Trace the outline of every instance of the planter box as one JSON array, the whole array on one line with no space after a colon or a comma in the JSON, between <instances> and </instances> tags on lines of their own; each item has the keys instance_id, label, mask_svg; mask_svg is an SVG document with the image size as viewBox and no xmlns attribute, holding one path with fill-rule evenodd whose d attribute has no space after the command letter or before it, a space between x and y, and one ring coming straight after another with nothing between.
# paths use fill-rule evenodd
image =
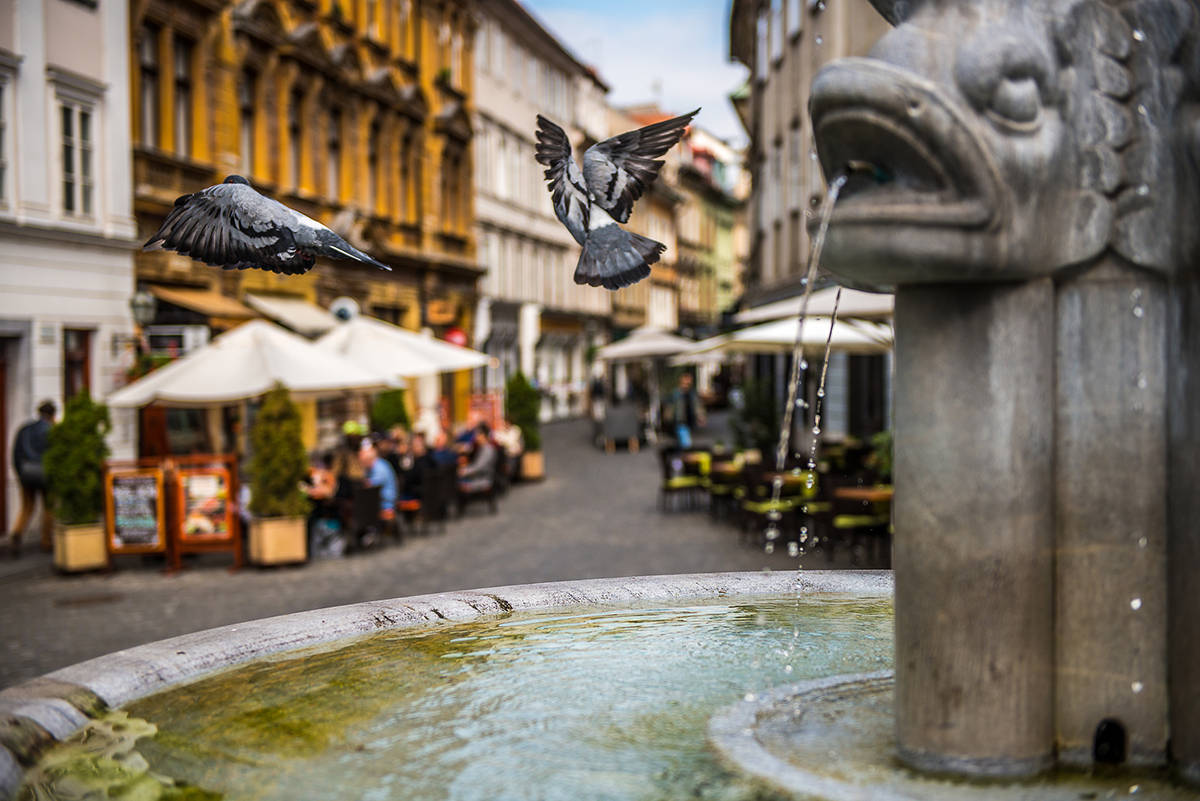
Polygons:
<instances>
[{"instance_id":1,"label":"planter box","mask_svg":"<svg viewBox=\"0 0 1200 801\"><path fill-rule=\"evenodd\" d=\"M542 480L545 476L545 472L544 457L542 452L524 452L521 458L521 478L524 480Z\"/></svg>"},{"instance_id":2,"label":"planter box","mask_svg":"<svg viewBox=\"0 0 1200 801\"><path fill-rule=\"evenodd\" d=\"M279 517L255 520L250 523L249 556L251 562L258 565L273 565L302 563L307 561L307 534L306 517Z\"/></svg>"},{"instance_id":3,"label":"planter box","mask_svg":"<svg viewBox=\"0 0 1200 801\"><path fill-rule=\"evenodd\" d=\"M54 533L53 562L55 567L64 572L78 572L106 568L108 563L105 540L105 526L101 523L68 526L56 525Z\"/></svg>"}]
</instances>

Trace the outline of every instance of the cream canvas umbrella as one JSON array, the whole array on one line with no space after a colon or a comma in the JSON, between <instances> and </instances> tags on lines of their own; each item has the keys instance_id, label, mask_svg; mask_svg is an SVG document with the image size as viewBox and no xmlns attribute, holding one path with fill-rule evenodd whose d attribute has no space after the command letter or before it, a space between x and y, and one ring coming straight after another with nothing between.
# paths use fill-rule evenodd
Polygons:
<instances>
[{"instance_id":1,"label":"cream canvas umbrella","mask_svg":"<svg viewBox=\"0 0 1200 801\"><path fill-rule=\"evenodd\" d=\"M671 360L673 364L685 364L706 358L714 353L788 353L794 348L799 321L793 318L761 324L697 342L691 349ZM858 320L838 320L834 326L830 346L835 351L858 353L884 353L892 348L892 333L889 325ZM822 352L830 333L830 317L808 317L803 327L803 347L808 352Z\"/></svg>"},{"instance_id":2,"label":"cream canvas umbrella","mask_svg":"<svg viewBox=\"0 0 1200 801\"><path fill-rule=\"evenodd\" d=\"M855 318L859 319L888 320L893 316L894 295L885 293L873 293L842 287L841 297L837 304L839 319ZM796 319L799 315L803 299L801 295L740 311L733 317L736 324L753 324L786 318ZM807 314L814 316L829 316L832 312L839 287L831 286L813 292L809 300Z\"/></svg>"},{"instance_id":3,"label":"cream canvas umbrella","mask_svg":"<svg viewBox=\"0 0 1200 801\"><path fill-rule=\"evenodd\" d=\"M223 405L261 396L281 383L297 398L306 399L335 396L348 391L374 391L386 387L386 381L379 373L366 370L344 358L319 348L301 337L264 320L253 320L219 336L207 345L157 370L109 395L105 403L119 407L140 407L151 403L191 407Z\"/></svg>"},{"instance_id":4,"label":"cream canvas umbrella","mask_svg":"<svg viewBox=\"0 0 1200 801\"><path fill-rule=\"evenodd\" d=\"M695 343L691 340L671 334L664 330L647 325L636 329L627 338L597 349L596 358L610 362L627 361L635 361L672 356L690 349Z\"/></svg>"},{"instance_id":5,"label":"cream canvas umbrella","mask_svg":"<svg viewBox=\"0 0 1200 801\"><path fill-rule=\"evenodd\" d=\"M490 357L477 351L445 342L375 319L359 315L339 325L316 341L316 347L328 353L335 354L356 364L362 368L385 376L391 385L402 385L401 379L428 376L483 367L488 363Z\"/></svg>"}]
</instances>

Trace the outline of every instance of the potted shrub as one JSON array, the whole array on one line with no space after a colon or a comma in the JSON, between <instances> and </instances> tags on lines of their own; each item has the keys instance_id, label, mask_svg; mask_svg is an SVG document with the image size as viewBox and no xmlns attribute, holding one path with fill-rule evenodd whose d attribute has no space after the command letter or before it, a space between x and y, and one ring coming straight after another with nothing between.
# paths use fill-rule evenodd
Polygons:
<instances>
[{"instance_id":1,"label":"potted shrub","mask_svg":"<svg viewBox=\"0 0 1200 801\"><path fill-rule=\"evenodd\" d=\"M507 381L505 396L505 415L509 421L520 429L524 448L521 460L521 476L525 479L544 479L545 472L540 431L540 414L541 395L530 383L522 373L518 372Z\"/></svg>"},{"instance_id":2,"label":"potted shrub","mask_svg":"<svg viewBox=\"0 0 1200 801\"><path fill-rule=\"evenodd\" d=\"M251 430L251 484L249 554L251 562L261 565L296 563L307 561L307 517L309 502L300 487L308 469L307 458L302 440L300 414L285 388L278 386L265 395Z\"/></svg>"},{"instance_id":3,"label":"potted shrub","mask_svg":"<svg viewBox=\"0 0 1200 801\"><path fill-rule=\"evenodd\" d=\"M63 419L51 429L44 459L50 503L55 519L53 562L58 569L71 572L107 567L107 557L103 519L104 505L104 461L110 453L105 438L112 426L107 406L93 402L87 391L83 390L67 402Z\"/></svg>"},{"instance_id":4,"label":"potted shrub","mask_svg":"<svg viewBox=\"0 0 1200 801\"><path fill-rule=\"evenodd\" d=\"M398 425L407 430L411 427L407 407L405 389L389 389L378 394L375 399L370 411L371 427L376 431L385 432Z\"/></svg>"}]
</instances>

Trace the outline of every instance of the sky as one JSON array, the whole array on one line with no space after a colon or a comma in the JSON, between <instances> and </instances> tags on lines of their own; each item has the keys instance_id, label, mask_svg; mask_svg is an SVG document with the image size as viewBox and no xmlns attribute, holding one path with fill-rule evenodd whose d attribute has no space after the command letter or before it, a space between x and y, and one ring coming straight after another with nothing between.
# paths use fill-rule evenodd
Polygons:
<instances>
[{"instance_id":1,"label":"sky","mask_svg":"<svg viewBox=\"0 0 1200 801\"><path fill-rule=\"evenodd\" d=\"M520 1L583 62L593 65L611 89L608 98L613 105L621 106L656 101L667 111L683 113L702 106L697 123L717 136L741 144L746 138L727 96L744 82L748 71L741 65L728 61L728 25L731 0L524 0Z\"/></svg>"}]
</instances>

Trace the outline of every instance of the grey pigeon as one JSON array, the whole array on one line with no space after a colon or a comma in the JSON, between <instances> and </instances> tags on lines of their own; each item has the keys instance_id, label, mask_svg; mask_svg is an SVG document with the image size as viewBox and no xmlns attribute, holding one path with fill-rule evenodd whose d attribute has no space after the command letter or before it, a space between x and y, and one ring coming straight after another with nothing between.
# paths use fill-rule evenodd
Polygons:
<instances>
[{"instance_id":1,"label":"grey pigeon","mask_svg":"<svg viewBox=\"0 0 1200 801\"><path fill-rule=\"evenodd\" d=\"M658 261L666 246L659 242L621 228L619 223L627 223L634 203L655 180L663 163L658 159L679 141L687 126L700 109L690 113L627 132L595 144L584 152L582 172L573 159L570 141L562 128L541 115L537 116L537 135L536 160L547 167L544 174L552 197L555 214L582 247L574 276L575 282L614 290L634 284L650 275L650 265Z\"/></svg>"},{"instance_id":2,"label":"grey pigeon","mask_svg":"<svg viewBox=\"0 0 1200 801\"><path fill-rule=\"evenodd\" d=\"M226 270L255 268L288 275L302 274L313 268L317 256L353 260L387 270L392 269L355 248L326 226L255 191L244 177L232 174L222 183L178 198L160 228L145 244L144 250L168 249Z\"/></svg>"}]
</instances>

